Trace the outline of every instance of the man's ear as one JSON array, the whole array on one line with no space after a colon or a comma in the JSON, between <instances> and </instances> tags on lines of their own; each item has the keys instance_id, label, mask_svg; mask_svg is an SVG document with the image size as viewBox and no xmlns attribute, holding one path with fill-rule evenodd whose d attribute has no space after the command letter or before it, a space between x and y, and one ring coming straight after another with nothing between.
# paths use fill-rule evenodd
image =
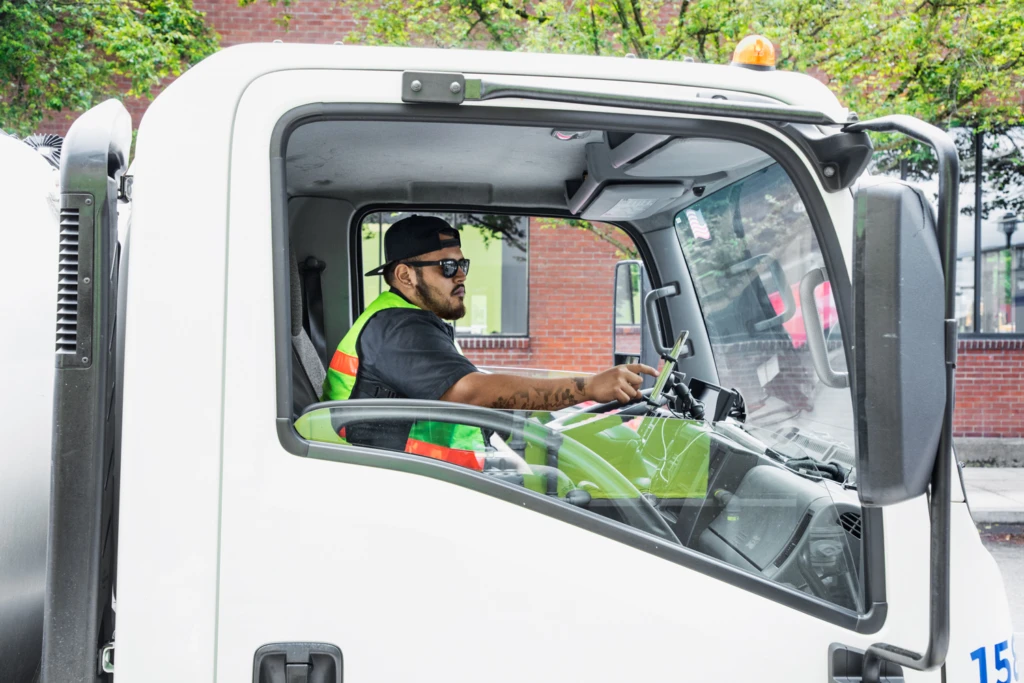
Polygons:
<instances>
[{"instance_id":1,"label":"man's ear","mask_svg":"<svg viewBox=\"0 0 1024 683\"><path fill-rule=\"evenodd\" d=\"M416 282L416 276L414 273L414 268L403 263L401 263L396 266L394 274L395 283L398 285L409 288L415 288Z\"/></svg>"}]
</instances>

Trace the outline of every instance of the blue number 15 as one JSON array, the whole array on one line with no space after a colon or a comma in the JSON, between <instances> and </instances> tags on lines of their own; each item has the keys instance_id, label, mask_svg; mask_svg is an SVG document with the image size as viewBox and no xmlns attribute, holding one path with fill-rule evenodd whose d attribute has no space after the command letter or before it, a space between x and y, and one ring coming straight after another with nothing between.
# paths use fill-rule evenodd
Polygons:
<instances>
[{"instance_id":1,"label":"blue number 15","mask_svg":"<svg viewBox=\"0 0 1024 683\"><path fill-rule=\"evenodd\" d=\"M997 683L1011 683L1011 671L1009 659L1002 653L1010 647L1009 642L1004 640L993 646L995 665L996 672L1005 673L1005 677L1001 676L997 679ZM986 647L976 649L970 653L971 659L977 662L978 666L980 683L988 683L988 673ZM1017 668L1017 660L1014 642L1014 646L1011 650L1014 663L1012 673L1013 682L1019 681L1019 674Z\"/></svg>"}]
</instances>

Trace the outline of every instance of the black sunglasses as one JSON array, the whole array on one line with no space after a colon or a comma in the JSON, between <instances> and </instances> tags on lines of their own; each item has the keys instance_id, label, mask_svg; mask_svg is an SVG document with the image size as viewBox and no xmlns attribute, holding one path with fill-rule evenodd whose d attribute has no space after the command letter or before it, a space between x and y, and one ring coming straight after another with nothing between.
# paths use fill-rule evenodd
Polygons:
<instances>
[{"instance_id":1,"label":"black sunglasses","mask_svg":"<svg viewBox=\"0 0 1024 683\"><path fill-rule=\"evenodd\" d=\"M442 275L446 278L453 278L460 267L468 277L470 265L470 259L462 258L464 259L445 259L433 261L402 261L407 265L419 267L426 266L440 266L442 270Z\"/></svg>"}]
</instances>

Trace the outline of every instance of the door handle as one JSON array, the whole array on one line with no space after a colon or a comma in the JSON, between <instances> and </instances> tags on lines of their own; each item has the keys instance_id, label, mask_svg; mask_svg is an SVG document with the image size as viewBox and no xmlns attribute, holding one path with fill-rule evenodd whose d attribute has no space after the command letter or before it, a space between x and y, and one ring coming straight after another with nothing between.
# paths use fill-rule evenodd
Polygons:
<instances>
[{"instance_id":1,"label":"door handle","mask_svg":"<svg viewBox=\"0 0 1024 683\"><path fill-rule=\"evenodd\" d=\"M829 648L828 660L829 664L829 672L828 683L872 683L864 679L864 651L855 649L838 643L833 643ZM892 662L882 661L876 683L905 683L902 667Z\"/></svg>"},{"instance_id":2,"label":"door handle","mask_svg":"<svg viewBox=\"0 0 1024 683\"><path fill-rule=\"evenodd\" d=\"M255 652L253 672L253 683L343 683L342 656L340 649L333 644L310 642L287 642L268 644L261 647Z\"/></svg>"}]
</instances>

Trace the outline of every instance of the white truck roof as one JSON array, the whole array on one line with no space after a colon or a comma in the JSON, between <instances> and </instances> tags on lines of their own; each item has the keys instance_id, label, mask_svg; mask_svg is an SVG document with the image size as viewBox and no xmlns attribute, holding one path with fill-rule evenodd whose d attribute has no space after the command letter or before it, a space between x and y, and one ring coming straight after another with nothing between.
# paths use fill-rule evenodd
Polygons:
<instances>
[{"instance_id":1,"label":"white truck roof","mask_svg":"<svg viewBox=\"0 0 1024 683\"><path fill-rule=\"evenodd\" d=\"M809 75L784 71L762 71L732 66L611 57L442 49L272 43L239 45L220 51L190 70L167 89L166 94L172 98L180 83L186 82L195 87L202 78L209 89L230 89L247 84L259 76L276 71L316 69L346 69L392 71L410 70L471 73L476 74L590 79L634 83L659 84L729 91L766 97L781 103L817 110L830 115L836 120L845 120L847 111L825 85Z\"/></svg>"}]
</instances>

